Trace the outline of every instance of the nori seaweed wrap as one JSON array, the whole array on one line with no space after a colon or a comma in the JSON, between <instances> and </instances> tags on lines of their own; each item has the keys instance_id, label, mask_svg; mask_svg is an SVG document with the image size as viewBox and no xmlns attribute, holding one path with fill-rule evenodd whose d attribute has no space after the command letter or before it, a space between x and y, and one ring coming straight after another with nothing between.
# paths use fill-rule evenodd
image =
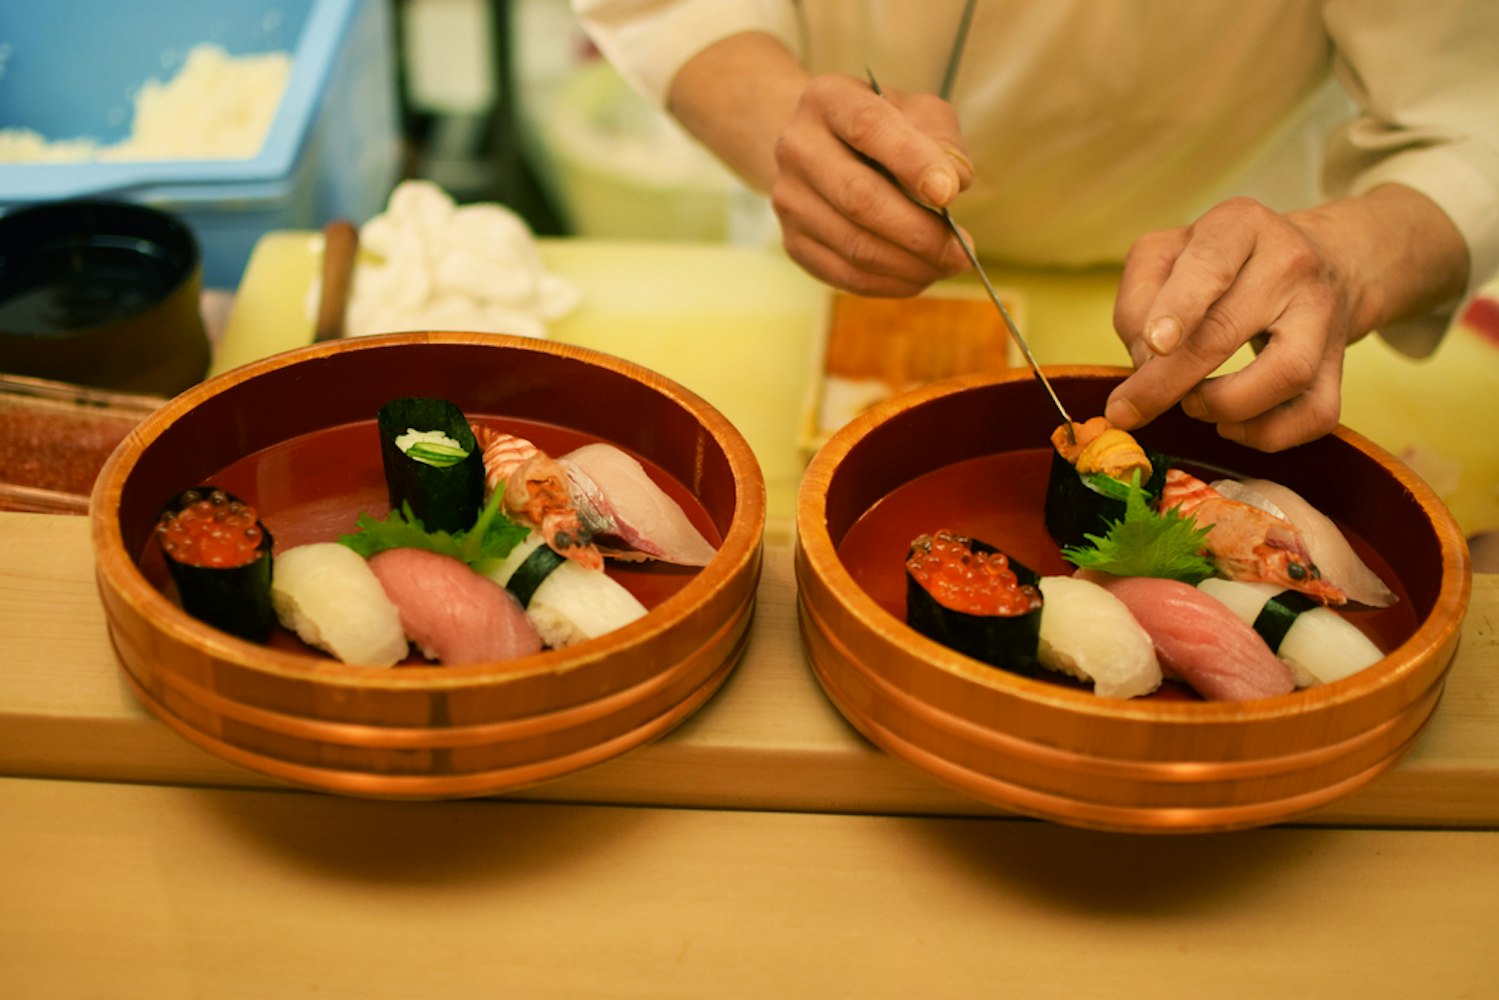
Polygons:
<instances>
[{"instance_id":1,"label":"nori seaweed wrap","mask_svg":"<svg viewBox=\"0 0 1499 1000\"><path fill-rule=\"evenodd\" d=\"M180 604L189 615L231 634L255 642L266 642L276 621L270 597L273 540L251 506L215 486L200 486L182 492L164 507L157 524L157 537L166 565L178 591Z\"/></svg>"},{"instance_id":2,"label":"nori seaweed wrap","mask_svg":"<svg viewBox=\"0 0 1499 1000\"><path fill-rule=\"evenodd\" d=\"M404 503L427 530L454 532L472 528L483 505L485 481L482 452L463 412L453 403L440 399L409 397L390 401L380 408L377 419L384 470L391 508L400 511ZM424 433L435 432L456 444L457 448L421 442L404 450L397 441L412 432Z\"/></svg>"},{"instance_id":3,"label":"nori seaweed wrap","mask_svg":"<svg viewBox=\"0 0 1499 1000\"><path fill-rule=\"evenodd\" d=\"M1100 474L1083 475L1053 448L1044 509L1045 528L1059 547L1081 547L1089 545L1087 535L1104 536L1108 531L1110 524L1125 518L1127 484ZM1151 477L1141 486L1152 501L1161 495L1170 459L1163 454L1146 449L1152 468Z\"/></svg>"},{"instance_id":4,"label":"nori seaweed wrap","mask_svg":"<svg viewBox=\"0 0 1499 1000\"><path fill-rule=\"evenodd\" d=\"M906 563L906 621L913 629L941 644L987 664L1023 675L1035 674L1042 605L1038 574L983 542L944 530L914 539Z\"/></svg>"}]
</instances>

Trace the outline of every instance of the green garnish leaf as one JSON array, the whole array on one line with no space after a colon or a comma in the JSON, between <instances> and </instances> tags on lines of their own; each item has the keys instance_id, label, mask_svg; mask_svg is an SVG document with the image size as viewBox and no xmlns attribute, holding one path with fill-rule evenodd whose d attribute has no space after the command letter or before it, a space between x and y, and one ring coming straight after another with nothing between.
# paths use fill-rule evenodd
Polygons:
<instances>
[{"instance_id":1,"label":"green garnish leaf","mask_svg":"<svg viewBox=\"0 0 1499 1000\"><path fill-rule=\"evenodd\" d=\"M419 548L456 558L470 565L485 559L502 559L529 534L529 529L505 516L499 509L503 491L495 491L470 529L451 533L442 530L428 531L407 502L381 519L362 513L357 520L358 532L339 537L338 541L366 558L388 549L406 547Z\"/></svg>"},{"instance_id":2,"label":"green garnish leaf","mask_svg":"<svg viewBox=\"0 0 1499 1000\"><path fill-rule=\"evenodd\" d=\"M1215 574L1215 568L1203 553L1209 528L1198 526L1195 519L1181 514L1175 509L1161 513L1151 509L1137 470L1128 485L1125 518L1112 522L1105 536L1085 535L1092 546L1068 546L1062 550L1063 557L1076 566L1122 576L1141 576L1173 579L1192 584Z\"/></svg>"}]
</instances>

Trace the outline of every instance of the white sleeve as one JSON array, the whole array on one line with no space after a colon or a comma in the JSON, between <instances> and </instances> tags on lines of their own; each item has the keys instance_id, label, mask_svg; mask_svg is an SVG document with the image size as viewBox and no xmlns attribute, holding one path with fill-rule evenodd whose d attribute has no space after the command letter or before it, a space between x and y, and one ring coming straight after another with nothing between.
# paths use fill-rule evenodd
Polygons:
<instances>
[{"instance_id":1,"label":"white sleeve","mask_svg":"<svg viewBox=\"0 0 1499 1000\"><path fill-rule=\"evenodd\" d=\"M1360 115L1331 139L1323 178L1331 194L1358 195L1384 183L1398 182L1423 193L1449 216L1466 241L1470 253L1469 296L1499 273L1499 2L1487 0L1330 0L1324 4L1325 24L1334 45L1335 71L1360 108ZM1450 316L1436 316L1380 332L1398 347L1417 353L1432 346Z\"/></svg>"},{"instance_id":2,"label":"white sleeve","mask_svg":"<svg viewBox=\"0 0 1499 1000\"><path fill-rule=\"evenodd\" d=\"M682 65L708 45L735 34L756 30L778 37L793 53L800 49L792 0L572 0L572 7L587 35L630 85L658 106L664 106L669 85Z\"/></svg>"}]
</instances>

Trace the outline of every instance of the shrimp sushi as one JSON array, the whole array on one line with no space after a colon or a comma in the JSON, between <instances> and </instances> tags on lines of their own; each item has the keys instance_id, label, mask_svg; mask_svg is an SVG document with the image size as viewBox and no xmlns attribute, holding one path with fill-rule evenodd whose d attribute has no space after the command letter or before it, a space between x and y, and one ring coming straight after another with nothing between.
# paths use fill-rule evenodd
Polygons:
<instances>
[{"instance_id":1,"label":"shrimp sushi","mask_svg":"<svg viewBox=\"0 0 1499 1000\"><path fill-rule=\"evenodd\" d=\"M1044 597L1036 587L1037 575L987 543L945 530L919 536L911 543L905 566L907 583L906 622L920 634L979 661L1017 673L1031 674L1036 663Z\"/></svg>"},{"instance_id":2,"label":"shrimp sushi","mask_svg":"<svg viewBox=\"0 0 1499 1000\"><path fill-rule=\"evenodd\" d=\"M1295 591L1289 591L1271 583L1254 583L1211 578L1198 583L1199 589L1215 597L1258 633L1272 650L1290 665L1299 688L1332 682L1354 674L1382 659L1384 654L1358 627L1332 610Z\"/></svg>"},{"instance_id":3,"label":"shrimp sushi","mask_svg":"<svg viewBox=\"0 0 1499 1000\"><path fill-rule=\"evenodd\" d=\"M1302 536L1288 520L1267 511L1227 497L1203 481L1177 468L1168 471L1159 503L1160 511L1174 510L1207 529L1205 554L1223 576L1236 580L1275 583L1284 588L1300 591L1324 604L1343 604L1348 599L1341 589L1324 579L1320 569L1313 561Z\"/></svg>"},{"instance_id":4,"label":"shrimp sushi","mask_svg":"<svg viewBox=\"0 0 1499 1000\"><path fill-rule=\"evenodd\" d=\"M1151 638L1119 599L1092 581L1073 576L1045 576L1038 583L1045 604L1041 615L1037 658L1042 666L1092 684L1096 696L1123 699L1149 694L1161 686L1162 673Z\"/></svg>"},{"instance_id":5,"label":"shrimp sushi","mask_svg":"<svg viewBox=\"0 0 1499 1000\"><path fill-rule=\"evenodd\" d=\"M397 611L364 558L348 547L333 541L296 546L278 555L272 579L271 597L279 622L309 645L324 651L345 663L389 668L407 656L408 644Z\"/></svg>"},{"instance_id":6,"label":"shrimp sushi","mask_svg":"<svg viewBox=\"0 0 1499 1000\"><path fill-rule=\"evenodd\" d=\"M1218 600L1194 586L1175 580L1144 577L1117 577L1089 572L1087 576L1116 596L1151 637L1163 672L1185 682L1206 700L1249 700L1290 693L1296 686L1290 667L1278 657L1258 634Z\"/></svg>"},{"instance_id":7,"label":"shrimp sushi","mask_svg":"<svg viewBox=\"0 0 1499 1000\"><path fill-rule=\"evenodd\" d=\"M514 595L548 647L565 647L612 632L644 616L647 610L630 591L600 569L590 569L574 560L563 558L547 545L540 533L534 532L500 561L475 566L479 571Z\"/></svg>"},{"instance_id":8,"label":"shrimp sushi","mask_svg":"<svg viewBox=\"0 0 1499 1000\"><path fill-rule=\"evenodd\" d=\"M426 529L453 532L470 528L475 521L485 499L482 455L466 418L455 404L441 399L410 397L388 401L377 414L382 460L390 505L397 512L407 506Z\"/></svg>"},{"instance_id":9,"label":"shrimp sushi","mask_svg":"<svg viewBox=\"0 0 1499 1000\"><path fill-rule=\"evenodd\" d=\"M276 620L271 601L272 554L273 538L261 523L254 507L215 487L203 486L184 491L163 508L156 527L156 537L184 610L193 617L236 636L256 642L266 641Z\"/></svg>"},{"instance_id":10,"label":"shrimp sushi","mask_svg":"<svg viewBox=\"0 0 1499 1000\"><path fill-rule=\"evenodd\" d=\"M1211 483L1212 487L1228 498L1244 502L1283 519L1295 527L1302 537L1308 554L1327 582L1343 591L1347 600L1372 607L1388 607L1398 602L1398 597L1356 553L1342 532L1333 521L1294 491L1284 485L1263 479L1221 480Z\"/></svg>"}]
</instances>

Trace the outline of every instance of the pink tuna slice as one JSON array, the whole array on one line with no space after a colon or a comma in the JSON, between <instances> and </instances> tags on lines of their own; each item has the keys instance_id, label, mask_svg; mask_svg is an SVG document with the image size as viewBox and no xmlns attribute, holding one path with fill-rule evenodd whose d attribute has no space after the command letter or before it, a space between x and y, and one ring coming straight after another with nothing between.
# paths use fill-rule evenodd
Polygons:
<instances>
[{"instance_id":1,"label":"pink tuna slice","mask_svg":"<svg viewBox=\"0 0 1499 1000\"><path fill-rule=\"evenodd\" d=\"M1183 681L1208 700L1250 700L1289 693L1295 689L1295 679L1289 667L1275 655L1259 635L1218 600L1188 584L1172 580L1138 577L1119 577L1090 572L1082 575L1106 588L1120 600L1152 638L1160 664L1167 673Z\"/></svg>"},{"instance_id":2,"label":"pink tuna slice","mask_svg":"<svg viewBox=\"0 0 1499 1000\"><path fill-rule=\"evenodd\" d=\"M458 559L417 548L396 548L377 553L368 563L399 614L402 628L426 656L447 665L516 659L542 650L542 641L516 598L501 586L480 575Z\"/></svg>"},{"instance_id":3,"label":"pink tuna slice","mask_svg":"<svg viewBox=\"0 0 1499 1000\"><path fill-rule=\"evenodd\" d=\"M716 555L716 548L698 531L681 508L651 478L639 462L615 446L597 443L578 448L560 459L569 474L573 503L600 549L621 560L651 558L686 566L705 566Z\"/></svg>"}]
</instances>

